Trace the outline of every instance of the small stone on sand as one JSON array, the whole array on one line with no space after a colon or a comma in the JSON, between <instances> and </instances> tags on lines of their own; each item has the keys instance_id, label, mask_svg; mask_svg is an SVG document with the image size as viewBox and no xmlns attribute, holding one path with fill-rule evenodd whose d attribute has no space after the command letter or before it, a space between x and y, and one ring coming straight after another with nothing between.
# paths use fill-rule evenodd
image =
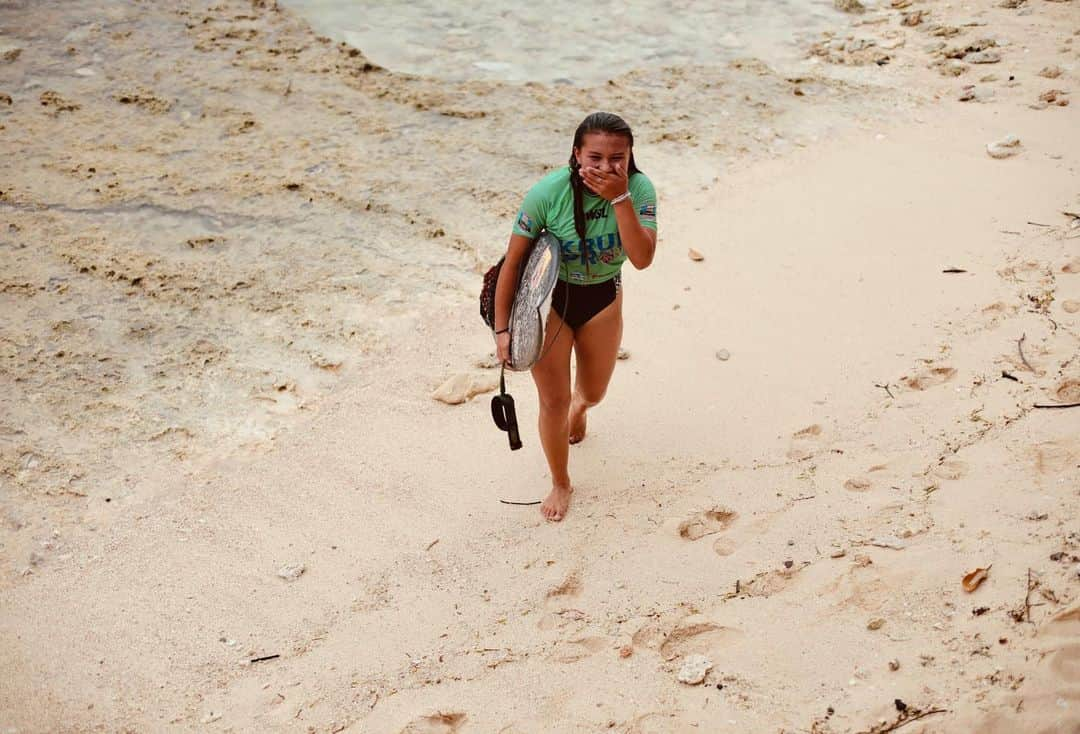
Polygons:
<instances>
[{"instance_id":1,"label":"small stone on sand","mask_svg":"<svg viewBox=\"0 0 1080 734\"><path fill-rule=\"evenodd\" d=\"M463 403L475 396L495 390L498 385L498 378L493 375L481 375L466 373L460 373L450 378L445 382L432 394L433 398L447 404L454 405Z\"/></svg>"},{"instance_id":2,"label":"small stone on sand","mask_svg":"<svg viewBox=\"0 0 1080 734\"><path fill-rule=\"evenodd\" d=\"M679 682L689 685L697 685L703 682L708 672L712 667L711 661L702 655L692 655L686 658L677 674L677 678Z\"/></svg>"},{"instance_id":3,"label":"small stone on sand","mask_svg":"<svg viewBox=\"0 0 1080 734\"><path fill-rule=\"evenodd\" d=\"M725 349L721 349L716 352L716 358L721 361L728 361L731 355L729 351Z\"/></svg>"},{"instance_id":4,"label":"small stone on sand","mask_svg":"<svg viewBox=\"0 0 1080 734\"><path fill-rule=\"evenodd\" d=\"M474 366L481 369L489 369L498 367L500 363L495 353L494 352L475 357L473 361Z\"/></svg>"},{"instance_id":5,"label":"small stone on sand","mask_svg":"<svg viewBox=\"0 0 1080 734\"><path fill-rule=\"evenodd\" d=\"M993 96L993 90L985 87L978 87L975 85L965 85L958 96L958 101L977 101L984 102L990 100Z\"/></svg>"},{"instance_id":6,"label":"small stone on sand","mask_svg":"<svg viewBox=\"0 0 1080 734\"><path fill-rule=\"evenodd\" d=\"M956 59L948 59L940 68L941 73L946 76L959 76L966 71L967 67L964 63Z\"/></svg>"},{"instance_id":7,"label":"small stone on sand","mask_svg":"<svg viewBox=\"0 0 1080 734\"><path fill-rule=\"evenodd\" d=\"M863 13L866 9L864 5L858 0L833 0L834 7L838 10L849 13Z\"/></svg>"},{"instance_id":8,"label":"small stone on sand","mask_svg":"<svg viewBox=\"0 0 1080 734\"><path fill-rule=\"evenodd\" d=\"M1008 135L1000 140L987 144L986 148L987 152L992 158L1001 159L1015 155L1020 152L1020 139L1014 135Z\"/></svg>"},{"instance_id":9,"label":"small stone on sand","mask_svg":"<svg viewBox=\"0 0 1080 734\"><path fill-rule=\"evenodd\" d=\"M0 61L7 63L11 63L17 60L22 51L22 48L0 37Z\"/></svg>"},{"instance_id":10,"label":"small stone on sand","mask_svg":"<svg viewBox=\"0 0 1080 734\"><path fill-rule=\"evenodd\" d=\"M700 252L693 248L689 248L688 253L689 258L694 261L700 261L704 260L704 255Z\"/></svg>"},{"instance_id":11,"label":"small stone on sand","mask_svg":"<svg viewBox=\"0 0 1080 734\"><path fill-rule=\"evenodd\" d=\"M903 541L895 536L887 535L874 537L870 542L872 546L897 550L903 550L908 545Z\"/></svg>"},{"instance_id":12,"label":"small stone on sand","mask_svg":"<svg viewBox=\"0 0 1080 734\"><path fill-rule=\"evenodd\" d=\"M303 564L288 564L281 567L277 572L277 576L287 581L295 581L306 572L306 566Z\"/></svg>"},{"instance_id":13,"label":"small stone on sand","mask_svg":"<svg viewBox=\"0 0 1080 734\"><path fill-rule=\"evenodd\" d=\"M999 52L986 50L988 51L978 51L968 54L963 57L963 61L970 64L982 64L997 63L1001 61L1001 56Z\"/></svg>"}]
</instances>

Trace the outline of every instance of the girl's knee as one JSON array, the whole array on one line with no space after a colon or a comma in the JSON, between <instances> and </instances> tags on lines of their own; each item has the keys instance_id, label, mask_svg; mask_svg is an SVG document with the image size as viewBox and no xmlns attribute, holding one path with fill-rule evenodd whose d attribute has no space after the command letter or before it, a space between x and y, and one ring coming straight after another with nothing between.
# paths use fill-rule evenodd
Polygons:
<instances>
[{"instance_id":1,"label":"girl's knee","mask_svg":"<svg viewBox=\"0 0 1080 734\"><path fill-rule=\"evenodd\" d=\"M591 408L597 405L602 401L606 394L606 388L594 389L596 388L586 388L582 389L578 389L578 399L583 402L587 408Z\"/></svg>"},{"instance_id":2,"label":"girl's knee","mask_svg":"<svg viewBox=\"0 0 1080 734\"><path fill-rule=\"evenodd\" d=\"M560 392L554 395L546 394L539 394L539 404L541 412L548 413L552 413L564 415L568 412L570 404L570 396L569 392Z\"/></svg>"}]
</instances>

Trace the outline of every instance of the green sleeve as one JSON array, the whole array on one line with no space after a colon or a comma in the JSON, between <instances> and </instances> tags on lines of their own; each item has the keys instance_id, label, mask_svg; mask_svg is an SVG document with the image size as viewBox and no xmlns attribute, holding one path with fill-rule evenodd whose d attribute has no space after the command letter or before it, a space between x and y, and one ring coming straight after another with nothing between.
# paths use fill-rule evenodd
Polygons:
<instances>
[{"instance_id":1,"label":"green sleeve","mask_svg":"<svg viewBox=\"0 0 1080 734\"><path fill-rule=\"evenodd\" d=\"M534 240L546 225L546 215L548 210L549 186L545 185L547 180L541 180L529 190L518 213L512 230L513 234L521 235Z\"/></svg>"},{"instance_id":2,"label":"green sleeve","mask_svg":"<svg viewBox=\"0 0 1080 734\"><path fill-rule=\"evenodd\" d=\"M639 221L642 226L657 231L657 210L655 189L651 181L642 173L637 173L631 177L628 187L635 205Z\"/></svg>"}]
</instances>

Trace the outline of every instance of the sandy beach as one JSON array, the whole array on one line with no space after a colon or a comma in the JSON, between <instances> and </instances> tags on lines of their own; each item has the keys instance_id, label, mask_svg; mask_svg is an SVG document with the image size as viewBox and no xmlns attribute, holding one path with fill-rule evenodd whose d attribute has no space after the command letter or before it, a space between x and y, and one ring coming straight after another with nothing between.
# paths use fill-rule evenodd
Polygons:
<instances>
[{"instance_id":1,"label":"sandy beach","mask_svg":"<svg viewBox=\"0 0 1080 734\"><path fill-rule=\"evenodd\" d=\"M1080 6L1069 1L869 2L808 46L798 72L754 60L635 69L595 84L443 80L391 71L269 0L149 3L0 2L0 550L0 732L753 732L822 734L1080 732L1080 347ZM452 377L493 390L492 341L477 313L480 274L498 258L525 190L568 156L574 126L596 108L622 113L635 129L635 157L659 190L659 252L652 268L625 271L625 359L569 462L576 492L566 520L547 524L532 505L550 489L529 375L511 375L525 449L512 453L490 418L487 393L453 406L432 397Z\"/></svg>"}]
</instances>

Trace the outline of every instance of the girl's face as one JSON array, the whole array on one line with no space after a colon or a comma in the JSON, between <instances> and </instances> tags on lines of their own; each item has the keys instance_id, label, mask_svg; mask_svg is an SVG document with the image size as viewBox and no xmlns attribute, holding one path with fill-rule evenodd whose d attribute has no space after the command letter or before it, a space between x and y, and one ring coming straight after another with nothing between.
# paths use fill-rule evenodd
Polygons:
<instances>
[{"instance_id":1,"label":"girl's face","mask_svg":"<svg viewBox=\"0 0 1080 734\"><path fill-rule=\"evenodd\" d=\"M618 165L625 174L629 166L630 147L629 140L625 135L602 132L592 132L584 135L581 146L573 150L578 164L582 167L596 168L605 173L614 173Z\"/></svg>"}]
</instances>

